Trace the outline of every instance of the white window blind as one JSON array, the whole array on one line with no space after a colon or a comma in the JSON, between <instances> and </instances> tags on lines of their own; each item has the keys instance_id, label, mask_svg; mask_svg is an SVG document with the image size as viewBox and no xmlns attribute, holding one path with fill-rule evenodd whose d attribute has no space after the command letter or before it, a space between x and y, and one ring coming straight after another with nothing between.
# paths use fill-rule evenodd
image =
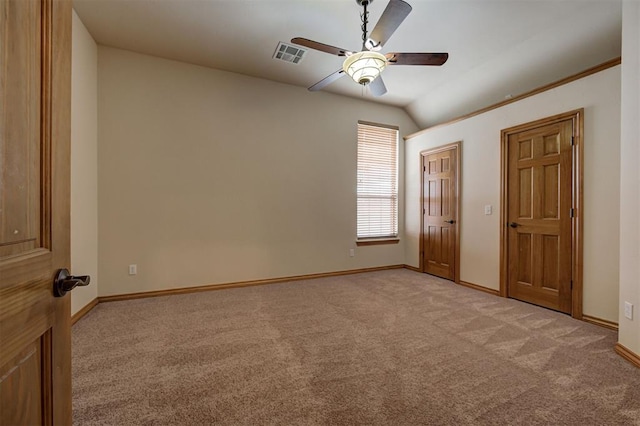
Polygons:
<instances>
[{"instance_id":1,"label":"white window blind","mask_svg":"<svg viewBox=\"0 0 640 426\"><path fill-rule=\"evenodd\" d=\"M398 129L390 127L361 122L358 122L357 173L357 239L397 237L398 233L398 189L397 185L398 141Z\"/></svg>"}]
</instances>

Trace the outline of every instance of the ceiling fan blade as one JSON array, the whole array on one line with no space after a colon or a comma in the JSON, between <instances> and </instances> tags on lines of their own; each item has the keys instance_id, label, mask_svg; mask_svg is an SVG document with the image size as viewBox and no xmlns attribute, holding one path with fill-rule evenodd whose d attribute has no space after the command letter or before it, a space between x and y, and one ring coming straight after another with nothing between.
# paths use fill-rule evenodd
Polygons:
<instances>
[{"instance_id":1,"label":"ceiling fan blade","mask_svg":"<svg viewBox=\"0 0 640 426\"><path fill-rule=\"evenodd\" d=\"M387 53L386 55L389 65L426 65L439 66L444 64L448 58L448 53Z\"/></svg>"},{"instance_id":2,"label":"ceiling fan blade","mask_svg":"<svg viewBox=\"0 0 640 426\"><path fill-rule=\"evenodd\" d=\"M409 14L413 8L409 4L402 0L390 0L382 15L371 33L370 38L374 42L371 44L375 47L384 45L389 39L399 26Z\"/></svg>"},{"instance_id":3,"label":"ceiling fan blade","mask_svg":"<svg viewBox=\"0 0 640 426\"><path fill-rule=\"evenodd\" d=\"M368 86L373 96L378 97L384 95L387 91L387 89L382 79L382 76L379 76L373 80Z\"/></svg>"},{"instance_id":4,"label":"ceiling fan blade","mask_svg":"<svg viewBox=\"0 0 640 426\"><path fill-rule=\"evenodd\" d=\"M291 43L297 44L303 46L320 51L339 56L348 56L353 52L341 48L325 44L304 38L297 37L292 39L291 38Z\"/></svg>"},{"instance_id":5,"label":"ceiling fan blade","mask_svg":"<svg viewBox=\"0 0 640 426\"><path fill-rule=\"evenodd\" d=\"M341 77L346 74L343 69L340 69L326 77L315 84L308 88L309 91L317 91L332 83Z\"/></svg>"}]
</instances>

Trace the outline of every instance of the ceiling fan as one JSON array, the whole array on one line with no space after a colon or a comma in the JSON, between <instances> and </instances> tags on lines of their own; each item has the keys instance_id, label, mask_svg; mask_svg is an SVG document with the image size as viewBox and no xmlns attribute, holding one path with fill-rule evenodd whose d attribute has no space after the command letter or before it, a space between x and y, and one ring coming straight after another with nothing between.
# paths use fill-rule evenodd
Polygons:
<instances>
[{"instance_id":1,"label":"ceiling fan","mask_svg":"<svg viewBox=\"0 0 640 426\"><path fill-rule=\"evenodd\" d=\"M331 74L309 88L310 91L316 91L321 89L340 78L346 73L357 83L368 87L374 96L380 96L388 92L380 74L387 65L423 65L440 66L448 60L448 53L391 53L383 54L379 52L384 45L412 10L411 6L403 0L390 0L382 15L371 33L370 37L367 36L368 12L367 8L374 0L356 0L359 6L363 6L362 21L362 50L358 52L351 51L300 37L292 38L292 43L334 55L346 57L342 68Z\"/></svg>"}]
</instances>

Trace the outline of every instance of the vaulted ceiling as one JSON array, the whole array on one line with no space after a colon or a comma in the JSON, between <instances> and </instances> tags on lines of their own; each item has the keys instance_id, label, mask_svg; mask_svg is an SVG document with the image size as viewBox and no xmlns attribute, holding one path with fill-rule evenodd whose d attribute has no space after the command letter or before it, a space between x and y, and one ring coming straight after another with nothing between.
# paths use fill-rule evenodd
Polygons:
<instances>
[{"instance_id":1,"label":"vaulted ceiling","mask_svg":"<svg viewBox=\"0 0 640 426\"><path fill-rule=\"evenodd\" d=\"M579 72L621 55L621 0L407 0L414 9L384 47L383 52L449 52L449 60L441 67L419 66L390 66L382 73L388 93L376 98L346 76L323 89L329 92L404 107L421 128L467 113ZM74 0L74 8L98 44L109 46L304 87L308 87L340 68L344 59L310 49L299 64L286 63L272 58L278 42L287 42L297 36L356 51L361 48L360 7L355 0ZM387 5L387 0L376 0L369 6L371 30Z\"/></svg>"}]
</instances>

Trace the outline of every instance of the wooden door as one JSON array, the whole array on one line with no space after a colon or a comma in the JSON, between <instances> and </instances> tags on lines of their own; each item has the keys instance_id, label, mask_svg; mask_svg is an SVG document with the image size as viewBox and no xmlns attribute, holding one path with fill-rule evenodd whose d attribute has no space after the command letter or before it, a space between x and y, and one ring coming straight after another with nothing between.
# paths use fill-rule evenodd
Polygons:
<instances>
[{"instance_id":1,"label":"wooden door","mask_svg":"<svg viewBox=\"0 0 640 426\"><path fill-rule=\"evenodd\" d=\"M70 296L54 297L52 289L54 275L58 268L69 268L69 193L70 81L71 8L69 0L0 0L0 421L0 425L71 425L70 325Z\"/></svg>"},{"instance_id":2,"label":"wooden door","mask_svg":"<svg viewBox=\"0 0 640 426\"><path fill-rule=\"evenodd\" d=\"M458 192L458 145L423 153L423 221L422 232L423 272L439 276L451 280L456 280L456 253L458 222L457 196Z\"/></svg>"},{"instance_id":3,"label":"wooden door","mask_svg":"<svg viewBox=\"0 0 640 426\"><path fill-rule=\"evenodd\" d=\"M508 245L507 257L508 273L508 296L514 298L570 314L572 307L572 178L573 174L572 141L574 124L572 118L508 135L508 176L507 181L508 207L507 219Z\"/></svg>"}]
</instances>

